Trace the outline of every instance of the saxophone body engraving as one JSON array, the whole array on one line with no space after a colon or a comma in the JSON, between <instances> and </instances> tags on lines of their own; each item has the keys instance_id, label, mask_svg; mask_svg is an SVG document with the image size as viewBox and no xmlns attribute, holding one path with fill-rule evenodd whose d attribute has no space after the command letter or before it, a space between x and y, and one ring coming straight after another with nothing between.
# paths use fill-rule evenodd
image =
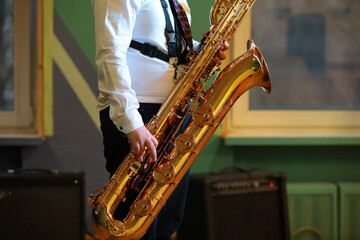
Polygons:
<instances>
[{"instance_id":1,"label":"saxophone body engraving","mask_svg":"<svg viewBox=\"0 0 360 240\"><path fill-rule=\"evenodd\" d=\"M265 61L260 51L252 40L248 40L248 51L224 68L209 88L205 91L205 85L209 78L218 67L214 59L224 42L229 40L255 0L221 0L215 2L211 12L213 24L198 52L190 52L188 56L189 64L178 82L162 105L159 111L146 126L158 140L158 161L152 164L145 153L144 163L137 162L132 152L127 156L109 181L102 190L96 189L89 197L89 203L93 209L93 225L98 235L103 239L139 239L146 231L169 197L190 167L228 111L238 98L251 87L260 86L267 92L271 92L271 81ZM114 219L115 208L121 207L124 202L129 200L128 191L138 192L124 219ZM186 118L188 123L183 124Z\"/></svg>"}]
</instances>

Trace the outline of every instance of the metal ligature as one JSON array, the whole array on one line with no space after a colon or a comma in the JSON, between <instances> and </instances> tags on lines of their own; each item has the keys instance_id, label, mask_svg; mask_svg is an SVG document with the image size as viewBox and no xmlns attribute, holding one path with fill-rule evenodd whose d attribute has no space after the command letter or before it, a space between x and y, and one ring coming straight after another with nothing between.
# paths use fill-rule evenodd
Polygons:
<instances>
[{"instance_id":1,"label":"metal ligature","mask_svg":"<svg viewBox=\"0 0 360 240\"><path fill-rule=\"evenodd\" d=\"M143 162L138 162L133 153L129 153L110 180L101 190L95 189L89 197L88 201L93 210L92 219L95 230L101 239L113 240L117 239L128 240L140 239L165 204L167 200L201 151L231 107L240 96L249 89L255 86L260 86L269 94L271 90L271 81L265 61L259 49L252 40L248 40L248 51L225 67L208 89L204 88L210 77L218 68L215 59L223 44L229 41L240 23L256 0L217 0L213 6L210 14L212 27L204 38L198 51L191 51L188 55L188 64L179 81L174 87L158 112L147 125L148 129L159 141L157 162L151 162L146 151ZM114 214L115 210L128 200L129 191L137 194L123 219L115 219ZM183 128L180 134L178 130L183 123L186 116L190 116L190 119Z\"/></svg>"}]
</instances>

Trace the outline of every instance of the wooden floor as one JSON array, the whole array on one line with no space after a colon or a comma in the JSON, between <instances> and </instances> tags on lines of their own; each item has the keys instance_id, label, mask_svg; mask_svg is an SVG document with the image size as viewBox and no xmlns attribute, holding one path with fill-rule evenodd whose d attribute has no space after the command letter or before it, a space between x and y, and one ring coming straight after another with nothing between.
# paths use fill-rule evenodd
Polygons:
<instances>
[{"instance_id":1,"label":"wooden floor","mask_svg":"<svg viewBox=\"0 0 360 240\"><path fill-rule=\"evenodd\" d=\"M85 236L85 240L102 240L96 236L90 235L91 234L86 234ZM176 233L172 235L172 240L176 240Z\"/></svg>"}]
</instances>

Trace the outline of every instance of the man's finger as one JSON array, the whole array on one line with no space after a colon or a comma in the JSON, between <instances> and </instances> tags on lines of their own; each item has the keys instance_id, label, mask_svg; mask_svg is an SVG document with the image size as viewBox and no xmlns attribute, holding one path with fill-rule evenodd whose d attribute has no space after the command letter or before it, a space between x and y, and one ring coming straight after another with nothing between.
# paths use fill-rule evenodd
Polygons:
<instances>
[{"instance_id":1,"label":"man's finger","mask_svg":"<svg viewBox=\"0 0 360 240\"><path fill-rule=\"evenodd\" d=\"M215 61L217 65L220 65L221 63L221 59L220 61L219 57L215 57Z\"/></svg>"},{"instance_id":2,"label":"man's finger","mask_svg":"<svg viewBox=\"0 0 360 240\"><path fill-rule=\"evenodd\" d=\"M139 155L140 153L140 147L139 143L134 143L136 144L132 144L131 147L135 155Z\"/></svg>"},{"instance_id":3,"label":"man's finger","mask_svg":"<svg viewBox=\"0 0 360 240\"><path fill-rule=\"evenodd\" d=\"M152 160L152 161L156 161L157 159L157 154L155 145L150 141L150 143L149 141L147 145L149 152L150 156Z\"/></svg>"},{"instance_id":4,"label":"man's finger","mask_svg":"<svg viewBox=\"0 0 360 240\"><path fill-rule=\"evenodd\" d=\"M140 150L139 155L144 155L144 153L146 149L146 142L144 143L139 143L140 145Z\"/></svg>"},{"instance_id":5,"label":"man's finger","mask_svg":"<svg viewBox=\"0 0 360 240\"><path fill-rule=\"evenodd\" d=\"M220 60L224 60L226 58L226 54L222 51L221 50L218 54L218 57Z\"/></svg>"},{"instance_id":6,"label":"man's finger","mask_svg":"<svg viewBox=\"0 0 360 240\"><path fill-rule=\"evenodd\" d=\"M158 142L156 138L154 136L151 140L153 143L155 147L156 149L158 145Z\"/></svg>"},{"instance_id":7,"label":"man's finger","mask_svg":"<svg viewBox=\"0 0 360 240\"><path fill-rule=\"evenodd\" d=\"M222 51L225 51L229 49L230 45L226 42L222 45Z\"/></svg>"}]
</instances>

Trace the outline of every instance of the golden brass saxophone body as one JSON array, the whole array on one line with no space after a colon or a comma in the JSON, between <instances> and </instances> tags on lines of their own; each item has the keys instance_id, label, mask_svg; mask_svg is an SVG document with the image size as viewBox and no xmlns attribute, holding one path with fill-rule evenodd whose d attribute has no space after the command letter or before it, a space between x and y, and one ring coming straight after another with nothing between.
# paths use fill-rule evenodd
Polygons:
<instances>
[{"instance_id":1,"label":"golden brass saxophone body","mask_svg":"<svg viewBox=\"0 0 360 240\"><path fill-rule=\"evenodd\" d=\"M145 152L145 161L141 163L137 161L132 153L127 156L103 190L96 189L89 197L89 203L93 208L93 225L98 235L103 239L139 239L146 231L180 181L188 170L234 102L245 92L252 87L261 86L269 93L271 89L271 81L265 61L260 51L252 40L248 40L248 51L225 67L209 88L205 91L205 86L209 78L218 67L215 62L215 58L225 41L229 41L239 24L256 0L219 0L214 3L211 13L212 19L212 26L198 51L190 52L188 56L189 64L158 112L146 126L159 142L158 151L158 160L154 163L150 162ZM128 200L128 191L138 192L124 219L114 219L114 211ZM186 124L183 124L185 118L189 119ZM178 133L181 125L182 131Z\"/></svg>"}]
</instances>

